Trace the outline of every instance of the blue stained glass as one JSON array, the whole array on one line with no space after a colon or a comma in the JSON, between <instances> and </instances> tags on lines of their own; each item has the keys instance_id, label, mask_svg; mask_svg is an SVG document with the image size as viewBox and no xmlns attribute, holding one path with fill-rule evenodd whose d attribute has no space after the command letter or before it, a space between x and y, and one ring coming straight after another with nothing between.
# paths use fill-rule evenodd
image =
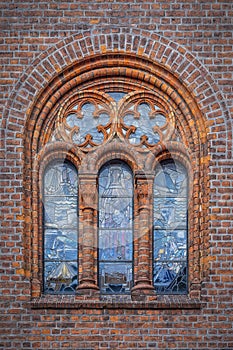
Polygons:
<instances>
[{"instance_id":1,"label":"blue stained glass","mask_svg":"<svg viewBox=\"0 0 233 350\"><path fill-rule=\"evenodd\" d=\"M187 204L186 200L179 198L166 197L162 198L163 197L157 198L157 196L154 200L154 226L156 229L163 228L171 228L186 227L187 221Z\"/></svg>"},{"instance_id":2,"label":"blue stained glass","mask_svg":"<svg viewBox=\"0 0 233 350\"><path fill-rule=\"evenodd\" d=\"M164 230L155 230L154 233L154 255L156 260L168 260L166 259L173 260L180 260L184 259L185 261L186 257L187 237L186 238L187 233L186 230L178 230L174 231Z\"/></svg>"},{"instance_id":3,"label":"blue stained glass","mask_svg":"<svg viewBox=\"0 0 233 350\"><path fill-rule=\"evenodd\" d=\"M186 170L184 166L178 163L172 162L167 163L161 163L156 169L154 184L154 195L160 196L164 197L165 196L187 197L187 182L188 178Z\"/></svg>"},{"instance_id":4,"label":"blue stained glass","mask_svg":"<svg viewBox=\"0 0 233 350\"><path fill-rule=\"evenodd\" d=\"M45 262L44 271L44 279L45 291L46 293L57 294L62 293L73 294L77 286L77 261L69 262L61 261L63 262Z\"/></svg>"},{"instance_id":5,"label":"blue stained glass","mask_svg":"<svg viewBox=\"0 0 233 350\"><path fill-rule=\"evenodd\" d=\"M131 133L129 137L130 143L135 145L140 143L141 137L145 135L147 136L147 142L150 144L155 144L159 142L160 141L160 137L158 133L154 133L150 131L152 130L145 129L144 127L138 127L134 133Z\"/></svg>"},{"instance_id":6,"label":"blue stained glass","mask_svg":"<svg viewBox=\"0 0 233 350\"><path fill-rule=\"evenodd\" d=\"M140 118L136 119L132 113L127 114L124 118L124 121L125 125L130 126L135 126L136 128L135 132L131 133L129 137L130 143L133 144L139 144L142 136L147 136L147 142L150 144L155 144L159 142L160 141L160 137L158 133L153 131L154 126L163 127L166 123L166 118L164 115L160 114L152 118L150 118L150 114L151 110L150 106L146 103L141 103L138 107L138 111L140 115Z\"/></svg>"},{"instance_id":7,"label":"blue stained glass","mask_svg":"<svg viewBox=\"0 0 233 350\"><path fill-rule=\"evenodd\" d=\"M90 103L85 103L81 108L82 118L77 118L76 114L72 113L67 116L66 121L67 125L71 128L78 127L78 131L74 132L72 138L74 143L80 144L84 142L87 134L91 134L93 142L98 143L103 142L104 138L102 132L99 132L97 128L98 125L106 125L109 121L110 117L106 112L100 113L96 117L94 113L96 108L94 104ZM101 109L101 107L99 104L98 108Z\"/></svg>"},{"instance_id":8,"label":"blue stained glass","mask_svg":"<svg viewBox=\"0 0 233 350\"><path fill-rule=\"evenodd\" d=\"M77 186L77 177L74 171L74 167L69 167L64 163L58 163L48 167L44 175L44 195L57 196L71 196L75 194L76 196Z\"/></svg>"},{"instance_id":9,"label":"blue stained glass","mask_svg":"<svg viewBox=\"0 0 233 350\"><path fill-rule=\"evenodd\" d=\"M158 293L183 293L187 292L187 206L187 189L188 179L187 172L184 166L179 163L172 160L168 160L160 163L157 167L155 172L154 189L154 236L153 240L154 244L154 265L153 278L155 288Z\"/></svg>"},{"instance_id":10,"label":"blue stained glass","mask_svg":"<svg viewBox=\"0 0 233 350\"><path fill-rule=\"evenodd\" d=\"M99 177L99 192L100 196L113 198L118 197L122 198L127 197L132 197L132 193L133 187L131 170L123 163L116 164L112 164L103 168Z\"/></svg>"},{"instance_id":11,"label":"blue stained glass","mask_svg":"<svg viewBox=\"0 0 233 350\"><path fill-rule=\"evenodd\" d=\"M100 208L99 213L99 227L104 228L131 228L132 226L132 198L126 198L124 197L121 203L121 199L116 200L116 198L113 198L106 197L102 198L102 203L103 208ZM124 208L120 209L116 206L122 203Z\"/></svg>"},{"instance_id":12,"label":"blue stained glass","mask_svg":"<svg viewBox=\"0 0 233 350\"><path fill-rule=\"evenodd\" d=\"M101 272L100 275L100 288L103 293L110 293L114 290L118 293L124 293L129 291L129 287L132 283L132 257L133 259L132 243L133 239L132 234L133 197L133 188L132 175L131 171L127 165L119 161L109 164L101 169L99 177L99 260ZM119 261L124 262L131 268L131 274L126 271L123 263L119 265ZM115 288L113 280L117 276L126 280L123 282L115 283ZM112 282L107 282L112 275ZM120 266L121 272L117 271Z\"/></svg>"},{"instance_id":13,"label":"blue stained glass","mask_svg":"<svg viewBox=\"0 0 233 350\"><path fill-rule=\"evenodd\" d=\"M168 293L179 294L187 292L187 269L186 262L159 262L154 264L154 285L158 293Z\"/></svg>"},{"instance_id":14,"label":"blue stained glass","mask_svg":"<svg viewBox=\"0 0 233 350\"><path fill-rule=\"evenodd\" d=\"M133 114L127 114L124 118L124 123L128 126L135 125L133 126L139 127L140 124L138 119L135 119Z\"/></svg>"},{"instance_id":15,"label":"blue stained glass","mask_svg":"<svg viewBox=\"0 0 233 350\"><path fill-rule=\"evenodd\" d=\"M129 293L132 287L132 263L103 263L101 262L99 266L100 283L102 292L106 294L125 294Z\"/></svg>"},{"instance_id":16,"label":"blue stained glass","mask_svg":"<svg viewBox=\"0 0 233 350\"><path fill-rule=\"evenodd\" d=\"M154 121L155 125L159 127L163 127L166 123L166 117L162 114L157 114L154 119Z\"/></svg>"},{"instance_id":17,"label":"blue stained glass","mask_svg":"<svg viewBox=\"0 0 233 350\"><path fill-rule=\"evenodd\" d=\"M77 231L62 230L64 231L53 229L46 229L44 235L44 244L45 248L44 257L46 259L55 260L59 260L63 259L68 261L71 260L75 260L77 257Z\"/></svg>"},{"instance_id":18,"label":"blue stained glass","mask_svg":"<svg viewBox=\"0 0 233 350\"><path fill-rule=\"evenodd\" d=\"M43 199L44 209L44 293L74 293L77 285L77 253L78 231L78 219L77 215L78 211L77 197L78 191L77 171L70 163L66 162L63 163L59 161L48 166L45 171L44 176L44 195Z\"/></svg>"},{"instance_id":19,"label":"blue stained glass","mask_svg":"<svg viewBox=\"0 0 233 350\"><path fill-rule=\"evenodd\" d=\"M100 260L114 260L118 261L123 260L132 260L132 234L131 230L100 230L99 233L99 256Z\"/></svg>"},{"instance_id":20,"label":"blue stained glass","mask_svg":"<svg viewBox=\"0 0 233 350\"><path fill-rule=\"evenodd\" d=\"M117 102L119 102L121 99L122 98L127 94L123 92L108 92L109 95Z\"/></svg>"},{"instance_id":21,"label":"blue stained glass","mask_svg":"<svg viewBox=\"0 0 233 350\"><path fill-rule=\"evenodd\" d=\"M68 227L77 227L77 197L51 197L46 196L44 199L44 225L47 227L65 228Z\"/></svg>"}]
</instances>

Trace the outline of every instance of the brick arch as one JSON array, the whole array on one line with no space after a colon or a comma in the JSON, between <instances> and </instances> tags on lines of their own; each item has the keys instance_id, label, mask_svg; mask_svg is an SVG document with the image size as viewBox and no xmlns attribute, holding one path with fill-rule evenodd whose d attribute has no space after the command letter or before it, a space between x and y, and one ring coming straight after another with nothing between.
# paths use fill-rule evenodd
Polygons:
<instances>
[{"instance_id":1,"label":"brick arch","mask_svg":"<svg viewBox=\"0 0 233 350\"><path fill-rule=\"evenodd\" d=\"M25 140L28 149L34 154L38 152L40 146L44 146L43 142L39 146L38 140L44 132L50 129L50 120L51 116L56 117L60 107L69 94L74 94L75 91L84 87L87 89L93 87L93 82L100 77L105 78L113 79L117 82L123 79L125 83L129 81L134 88L140 89L142 83L144 88L153 89L159 94L164 97L167 102L177 114L177 118L182 117L179 121L180 125L185 125L185 132L188 140L192 139L192 144L207 143L207 123L196 102L186 87L172 74L161 66L151 61L141 57L122 53L109 53L91 57L87 60L82 60L73 66L72 69L70 67L64 71L59 75L59 85L57 85L58 76L51 82L47 88L43 90L35 104L30 111L30 117L27 122L26 127L27 132ZM105 88L105 79L99 87L100 90ZM33 135L40 135L39 138Z\"/></svg>"},{"instance_id":2,"label":"brick arch","mask_svg":"<svg viewBox=\"0 0 233 350\"><path fill-rule=\"evenodd\" d=\"M17 83L9 99L10 103L6 108L4 115L8 119L7 116L11 115L14 110L20 120L25 121L25 113L31 117L32 105L36 95L42 104L40 93L41 89L47 88L49 93L54 93L54 89L64 82L68 73L76 75L71 66L76 62L96 54L102 54L108 52L129 52L156 62L166 68L188 87L197 102L200 109L207 117L207 124L211 125L211 121L224 114L227 120L228 112L220 92L217 86L209 74L197 59L182 47L175 43L148 31L131 28L123 28L115 31L108 28L101 31L86 31L72 36L61 41L41 54L23 74ZM227 128L224 121L217 120L218 125L224 124L224 128L223 132L227 132ZM53 87L51 87L51 77L56 77L54 80ZM8 124L14 124L14 121L8 120ZM63 72L60 77L57 72Z\"/></svg>"},{"instance_id":3,"label":"brick arch","mask_svg":"<svg viewBox=\"0 0 233 350\"><path fill-rule=\"evenodd\" d=\"M223 111L227 112L217 87L212 80L210 76L196 59L181 47L149 32L133 29L117 33L113 33L109 28L103 33L87 32L65 39L39 56L23 75L12 93L12 103L4 115L16 113L19 118L21 131L24 135L25 153L24 182L26 190L25 197L30 198L31 189L27 182L32 176L31 171L35 157L47 141L40 136L48 130L60 107L67 97L82 88L88 89L92 87L94 81L98 82L98 88L104 90L104 80L111 82L113 77L123 85L127 82L131 86L139 88L142 82L145 88L157 90L176 112L180 125L184 125L183 135L187 132L186 138L188 148L192 150L200 164L193 162L194 168L205 178L209 162L208 155L208 134L214 119L215 125L222 125L223 133L227 131L224 119L216 119ZM206 179L201 193L208 197L208 183ZM25 212L30 212L33 203L28 201L25 205ZM14 119L8 119L8 125L9 129L13 127ZM30 230L28 230L28 240L25 244L26 248L30 246ZM202 224L203 228L207 226L208 214ZM99 155L99 159L107 159L107 156ZM201 183L197 183L198 190Z\"/></svg>"},{"instance_id":4,"label":"brick arch","mask_svg":"<svg viewBox=\"0 0 233 350\"><path fill-rule=\"evenodd\" d=\"M35 161L33 171L37 172L41 165L43 170L48 164L49 163L55 159L60 158L65 160L66 159L70 161L71 163L79 165L81 163L82 155L74 146L66 143L58 142L54 142L54 143L46 145L46 147L41 150L38 154L37 158Z\"/></svg>"},{"instance_id":5,"label":"brick arch","mask_svg":"<svg viewBox=\"0 0 233 350\"><path fill-rule=\"evenodd\" d=\"M166 143L158 145L153 153L149 154L149 155L146 160L145 165L145 169L151 170L155 168L157 163L161 161L170 157L174 157L186 166L189 171L191 172L193 168L193 164L198 163L196 157L195 159L195 154L192 154L181 142L171 141L166 142Z\"/></svg>"},{"instance_id":6,"label":"brick arch","mask_svg":"<svg viewBox=\"0 0 233 350\"><path fill-rule=\"evenodd\" d=\"M85 159L85 161L79 170L86 172L87 170L97 175L100 169L104 164L113 159L119 159L124 162L128 164L128 165L132 170L134 172L140 169L143 165L142 160L139 155L132 146L122 143L117 143L113 142L105 145L98 150L94 154L90 153Z\"/></svg>"}]
</instances>

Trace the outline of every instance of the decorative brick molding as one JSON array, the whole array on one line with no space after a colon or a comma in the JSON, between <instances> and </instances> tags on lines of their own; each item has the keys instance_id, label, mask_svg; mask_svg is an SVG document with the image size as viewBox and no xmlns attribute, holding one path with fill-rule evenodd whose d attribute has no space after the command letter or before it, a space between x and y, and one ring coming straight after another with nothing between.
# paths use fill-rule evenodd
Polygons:
<instances>
[{"instance_id":1,"label":"decorative brick molding","mask_svg":"<svg viewBox=\"0 0 233 350\"><path fill-rule=\"evenodd\" d=\"M203 273L208 269L208 260L206 264L200 263L200 256L208 255L208 246L204 242L208 242L206 222L208 222L208 207L204 208L202 215L203 223L201 224L199 213L200 204L203 200L201 193L208 195L208 181L207 174L208 164L207 123L190 92L174 75L158 63L144 57L128 53L106 51L106 53L91 56L75 63L56 77L43 91L38 98L34 107L29 110L30 116L27 123L27 131L25 141L25 172L30 175L30 168L35 169L35 158L43 159L41 155L49 149L53 157L58 157L64 144L68 158L72 158L72 151L82 164L80 170L88 164L88 171L94 175L101 165L109 159L119 158L129 163L135 171L138 166L152 171L156 160L172 157L181 160L188 159L189 166L193 174L193 193L190 203L190 246L189 253L190 297L200 297L200 285ZM92 90L98 88L100 98L105 99L104 91L110 87L112 91L117 91L119 87L134 98L130 91L136 90L138 98L142 98L146 101L152 97L160 107L167 111L172 125L176 120L176 128L179 133L180 142L176 141L176 132L173 126L173 132L168 140L165 139L152 149L149 158L131 146L134 160L130 160L124 145L114 140L108 144L87 155L81 152L72 144L71 140L64 139L56 149L57 140L52 147L48 142L52 137L57 118L61 118L67 107L82 97L93 94ZM25 208L25 214L28 218L25 231L27 246L38 247L33 250L33 267L29 263L26 267L38 276L34 278L34 282L41 280L42 269L37 267L41 265L42 249L42 239L41 216L39 208L35 205L39 189L33 191L33 207L29 200ZM89 209L81 201L82 215L91 222L96 221L94 209ZM152 290L151 281L151 271L148 269L149 277L134 277L139 281L143 281L143 288L145 288L145 278L148 282L148 288ZM152 249L149 244L147 248L135 249L135 257L140 265L140 251L147 249L151 255ZM151 213L145 213L139 208L140 215L139 222L148 221ZM92 262L86 262L89 267L95 263L95 252L88 251L89 260L93 254ZM33 292L33 296L40 296L40 288ZM80 252L83 264L87 254ZM96 275L90 278L96 286ZM204 192L200 191L200 183L205 184L203 188ZM36 172L33 180L36 187L37 179ZM26 198L30 198L30 188L26 194ZM56 135L61 134L58 124ZM77 90L82 91L84 88L86 92L77 94ZM84 195L80 194L85 203ZM33 233L31 242L31 229ZM135 274L139 273L135 268ZM28 258L26 253L26 262ZM89 279L86 283L90 283Z\"/></svg>"},{"instance_id":2,"label":"decorative brick molding","mask_svg":"<svg viewBox=\"0 0 233 350\"><path fill-rule=\"evenodd\" d=\"M37 203L38 190L33 192L33 200L31 196L31 186L33 175L31 169L35 168L34 161L41 153L45 152L44 148L56 146L47 146L52 125L62 106L80 89L91 90L94 84L100 91L104 91L105 85L111 85L113 89L120 89L130 91L134 89L140 89L141 83L148 93L153 89L156 93L158 103L168 106L175 113L181 136L186 148L192 151L189 155L193 171L195 197L190 212L197 216L189 219L193 222L194 237L200 237L199 249L190 251L191 275L191 280L199 284L202 275L206 275L208 268L208 171L209 158L208 151L208 142L216 126L221 127L223 135L227 140L229 130L224 123L227 118L227 110L215 84L208 73L194 57L178 45L149 32L135 29L128 30L120 29L113 31L106 28L102 33L88 31L63 40L59 44L40 55L24 73L11 96L12 105L7 105L4 115L8 130L14 129L15 121L6 117L17 114L17 127L24 137L25 151L24 184L25 188L24 205L24 215L26 219L24 244L25 274L29 276L31 271L37 271L38 265L42 252L38 253L31 259L31 247L37 247L41 239L36 232L40 219ZM176 149L176 141L169 141L158 147L157 153L164 157L169 149ZM201 216L198 220L199 215L200 199L203 210ZM226 116L224 120L218 117L223 110ZM66 153L68 158L72 156L72 147ZM65 48L67 54L65 60L61 54ZM59 151L55 148L52 157L58 155ZM205 198L201 198L199 193L205 193ZM182 158L186 156L181 152L178 157ZM27 119L24 132L25 112ZM199 266L201 271L196 271L195 266ZM32 260L35 267L31 270ZM63 147L67 150L67 144ZM75 149L75 156L78 156Z\"/></svg>"},{"instance_id":3,"label":"decorative brick molding","mask_svg":"<svg viewBox=\"0 0 233 350\"><path fill-rule=\"evenodd\" d=\"M232 326L232 212L233 204L232 189L233 157L232 40L232 1L136 1L57 1L47 2L27 1L3 2L1 8L1 82L0 86L1 144L1 242L1 346L5 349L99 349L194 349L233 349ZM154 301L134 301L130 298L100 298L94 288L92 295L58 296L41 296L42 264L42 235L41 184L44 167L53 160L66 159L77 166L80 176L84 178L91 172L93 183L102 165L113 158L121 159L131 167L134 177L141 171L151 176L159 161L172 157L180 161L192 176L189 206L190 235L189 254L190 296L158 296ZM54 123L59 117L69 101L82 90L92 92L93 86L104 97L104 83L126 92L143 90L156 95L157 103L173 111L180 136L157 145L147 158L133 146L115 139L92 153L85 154L69 141L48 143ZM139 228L137 195L135 191L135 233ZM94 205L92 209L93 227L97 226L97 211ZM94 261L87 261L97 267L97 256L94 250ZM137 266L139 249L135 244L135 258ZM90 282L97 284L97 270ZM84 258L80 248L80 259Z\"/></svg>"},{"instance_id":4,"label":"decorative brick molding","mask_svg":"<svg viewBox=\"0 0 233 350\"><path fill-rule=\"evenodd\" d=\"M145 301L132 301L130 297L124 296L106 297L101 300L93 300L92 296L90 301L88 298L80 301L77 296L54 296L48 295L41 298L34 298L30 305L31 308L36 309L86 309L84 310L93 309L110 309L117 310L121 309L142 310L153 310L166 309L170 310L174 309L176 310L183 309L181 310L192 309L201 309L204 305L204 303L197 299L190 299L184 296L158 296L157 300Z\"/></svg>"}]
</instances>

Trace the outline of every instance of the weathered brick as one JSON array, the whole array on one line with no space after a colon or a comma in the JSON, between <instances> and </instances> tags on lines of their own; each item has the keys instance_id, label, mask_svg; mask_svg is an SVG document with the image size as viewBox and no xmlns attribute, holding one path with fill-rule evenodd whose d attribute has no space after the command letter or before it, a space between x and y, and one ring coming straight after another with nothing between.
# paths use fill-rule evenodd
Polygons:
<instances>
[{"instance_id":1,"label":"weathered brick","mask_svg":"<svg viewBox=\"0 0 233 350\"><path fill-rule=\"evenodd\" d=\"M49 2L15 1L0 4L2 37L0 41L1 55L0 100L0 113L2 117L1 150L1 234L1 337L0 348L7 349L142 349L150 348L165 349L233 349L232 326L232 251L231 247L233 203L232 184L233 174L232 149L233 92L232 77L232 20L233 10L231 1L198 1L191 0L172 2L165 0L143 2L139 1L112 0ZM175 103L182 137L188 141L198 157L198 146L202 143L202 156L199 160L201 175L195 178L194 194L191 217L193 221L193 235L189 242L190 278L193 283L190 297L200 298L204 303L201 309L182 301L179 297L174 298L167 296L165 301L156 301L156 308L148 306L127 308L127 303L118 303L115 310L112 304L99 305L94 299L91 307L76 301L45 300L43 306L31 307L31 293L38 293L38 280L34 277L41 277L41 256L42 238L39 233L41 228L36 222L32 227L31 218L38 217L37 186L30 183L31 161L37 158L38 144L27 137L34 131L34 137L44 142L49 129L41 127L46 121L55 105L62 101L62 96L72 96L72 90L103 77L111 79L114 75L123 78L130 84L136 81L158 90L171 103ZM109 154L102 158L102 162L118 156L121 152L109 146ZM102 56L102 66L97 59L92 61L88 56L97 56L102 53L110 56ZM109 54L114 51L126 54L118 60ZM137 64L137 56L143 57L146 63L141 66ZM61 155L60 150L53 149L54 157ZM181 149L177 149L180 159L185 160ZM156 77L152 62L158 64ZM90 160L90 165L94 167L97 157ZM124 160L130 162L130 155L124 154ZM199 198L204 195L200 211ZM77 62L86 59L84 66ZM73 154L70 160L78 162ZM147 252L149 247L144 247L143 252Z\"/></svg>"}]
</instances>

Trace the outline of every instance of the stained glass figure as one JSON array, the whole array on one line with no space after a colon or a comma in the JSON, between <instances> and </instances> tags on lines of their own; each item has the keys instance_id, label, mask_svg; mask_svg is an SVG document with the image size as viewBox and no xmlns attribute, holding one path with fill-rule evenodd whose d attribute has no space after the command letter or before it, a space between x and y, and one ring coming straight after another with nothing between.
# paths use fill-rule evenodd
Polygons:
<instances>
[{"instance_id":1,"label":"stained glass figure","mask_svg":"<svg viewBox=\"0 0 233 350\"><path fill-rule=\"evenodd\" d=\"M187 215L188 179L187 172L184 166L179 163L172 160L168 160L160 163L156 170L154 184L154 268L153 275L154 285L157 292L167 294L171 293L176 294L187 293Z\"/></svg>"},{"instance_id":2,"label":"stained glass figure","mask_svg":"<svg viewBox=\"0 0 233 350\"><path fill-rule=\"evenodd\" d=\"M78 194L77 171L69 162L56 162L47 167L44 174L44 194L43 198L44 210L44 293L74 293L77 285L77 239L78 227L77 206Z\"/></svg>"},{"instance_id":3,"label":"stained glass figure","mask_svg":"<svg viewBox=\"0 0 233 350\"><path fill-rule=\"evenodd\" d=\"M99 260L100 282L100 288L103 293L115 293L120 294L129 292L132 285L132 261L133 257L132 242L133 238L132 229L133 201L133 192L132 173L128 166L122 162L113 162L103 167L99 176Z\"/></svg>"}]
</instances>

